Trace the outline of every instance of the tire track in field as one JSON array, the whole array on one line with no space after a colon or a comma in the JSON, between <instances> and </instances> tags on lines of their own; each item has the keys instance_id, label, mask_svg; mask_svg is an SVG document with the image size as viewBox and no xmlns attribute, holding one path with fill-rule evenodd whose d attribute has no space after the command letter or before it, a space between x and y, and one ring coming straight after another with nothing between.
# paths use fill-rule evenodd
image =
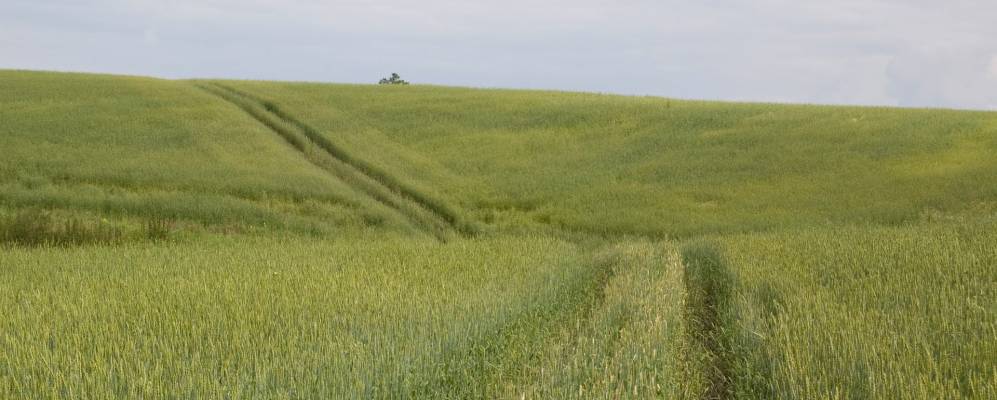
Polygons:
<instances>
[{"instance_id":1,"label":"tire track in field","mask_svg":"<svg viewBox=\"0 0 997 400\"><path fill-rule=\"evenodd\" d=\"M540 301L474 342L468 348L446 353L441 361L442 365L455 365L444 369L447 373L428 378L431 384L425 385L423 390L410 393L410 397L419 398L501 398L510 397L502 391L510 389L509 385L528 384L532 381L506 381L505 379L523 377L524 370L533 367L538 357L542 356L545 349L537 346L585 324L605 304L607 287L614 278L619 257L614 253L605 257L591 257L584 271L568 279L556 294L546 302ZM476 360L469 368L466 364L466 360ZM521 342L524 337L531 340Z\"/></svg>"},{"instance_id":2,"label":"tire track in field","mask_svg":"<svg viewBox=\"0 0 997 400\"><path fill-rule=\"evenodd\" d=\"M696 241L683 246L681 253L686 291L685 317L687 322L688 338L693 347L690 351L700 352L703 357L698 369L705 380L706 386L699 397L704 400L724 400L734 398L735 389L734 328L731 324L733 278L730 274L714 244L706 241Z\"/></svg>"},{"instance_id":3,"label":"tire track in field","mask_svg":"<svg viewBox=\"0 0 997 400\"><path fill-rule=\"evenodd\" d=\"M315 129L290 115L271 102L221 84L198 82L198 87L238 107L285 140L301 153L311 163L336 176L353 188L402 215L414 225L444 242L455 236L473 236L475 232L471 225L463 221L450 207L411 188L394 178L346 152L326 138Z\"/></svg>"}]
</instances>

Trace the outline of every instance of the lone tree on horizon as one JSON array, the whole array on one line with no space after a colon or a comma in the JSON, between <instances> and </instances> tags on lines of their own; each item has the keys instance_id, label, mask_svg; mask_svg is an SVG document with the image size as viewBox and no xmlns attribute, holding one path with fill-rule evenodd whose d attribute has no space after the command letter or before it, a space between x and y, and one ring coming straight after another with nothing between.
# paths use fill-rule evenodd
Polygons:
<instances>
[{"instance_id":1,"label":"lone tree on horizon","mask_svg":"<svg viewBox=\"0 0 997 400\"><path fill-rule=\"evenodd\" d=\"M379 82L379 84L386 85L407 85L410 83L400 78L398 73L392 73L389 78L382 78Z\"/></svg>"}]
</instances>

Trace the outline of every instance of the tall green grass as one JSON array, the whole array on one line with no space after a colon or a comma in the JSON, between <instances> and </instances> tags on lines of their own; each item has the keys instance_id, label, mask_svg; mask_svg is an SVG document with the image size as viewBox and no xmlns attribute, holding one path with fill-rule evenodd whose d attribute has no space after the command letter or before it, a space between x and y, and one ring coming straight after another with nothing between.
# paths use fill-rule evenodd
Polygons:
<instances>
[{"instance_id":1,"label":"tall green grass","mask_svg":"<svg viewBox=\"0 0 997 400\"><path fill-rule=\"evenodd\" d=\"M670 243L658 243L639 240L624 240L597 253L596 257L610 266L611 275L588 309L569 317L569 322L536 343L537 354L526 369L509 377L506 394L510 398L530 398L585 399L594 398L617 399L682 398L697 399L706 385L702 370L688 357L694 349L686 334L690 328L682 317L684 300L687 293L682 283L683 270L675 248Z\"/></svg>"},{"instance_id":2,"label":"tall green grass","mask_svg":"<svg viewBox=\"0 0 997 400\"><path fill-rule=\"evenodd\" d=\"M0 324L0 398L122 397L395 397L416 394L462 398L489 390L476 381L494 367L480 362L490 353L504 351L503 341L529 342L529 338L502 339L504 334L515 335L540 331L559 304L567 305L587 286L592 272L585 255L570 243L543 237L453 241L446 245L399 237L363 237L351 240L216 238L175 243L65 248L8 248L0 253L0 308L6 310Z\"/></svg>"},{"instance_id":3,"label":"tall green grass","mask_svg":"<svg viewBox=\"0 0 997 400\"><path fill-rule=\"evenodd\" d=\"M993 220L981 222L928 224L898 227L861 226L830 229L810 229L781 233L730 236L719 240L724 267L737 278L730 312L737 317L725 327L738 333L735 346L738 364L733 378L740 398L907 398L994 398L997 394L997 225Z\"/></svg>"}]
</instances>

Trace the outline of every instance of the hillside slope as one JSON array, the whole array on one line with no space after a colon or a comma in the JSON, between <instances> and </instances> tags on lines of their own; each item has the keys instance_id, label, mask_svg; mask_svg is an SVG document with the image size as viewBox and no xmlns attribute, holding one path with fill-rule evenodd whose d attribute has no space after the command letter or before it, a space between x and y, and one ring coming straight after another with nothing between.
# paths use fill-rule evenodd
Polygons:
<instances>
[{"instance_id":1,"label":"hillside slope","mask_svg":"<svg viewBox=\"0 0 997 400\"><path fill-rule=\"evenodd\" d=\"M863 223L892 224L997 209L997 114L984 112L716 103L570 93L229 81L220 83L276 108L360 164L360 179L320 164L288 140L235 105L200 87L203 83L142 78L0 71L0 144L6 151L0 163L0 195L7 210L30 206L83 210L104 214L188 220L209 225L274 226L314 232L328 231L330 226L367 226L414 231L421 225L454 224L464 230L574 230L593 233L688 237L702 234L764 230L820 224Z\"/></svg>"},{"instance_id":2,"label":"hillside slope","mask_svg":"<svg viewBox=\"0 0 997 400\"><path fill-rule=\"evenodd\" d=\"M281 227L294 230L324 232L361 227L375 220L378 225L407 227L408 223L380 204L370 201L348 184L312 164L284 140L237 108L188 83L144 78L95 75L0 71L0 144L4 154L0 159L0 212L32 207L63 210L70 214L89 213L135 220L164 219L237 229L266 229Z\"/></svg>"},{"instance_id":3,"label":"hillside slope","mask_svg":"<svg viewBox=\"0 0 997 400\"><path fill-rule=\"evenodd\" d=\"M0 357L0 397L5 398L584 398L750 399L759 398L997 398L997 168L997 113L705 102L552 92L202 80L180 81L102 75L0 71Z\"/></svg>"},{"instance_id":4,"label":"hillside slope","mask_svg":"<svg viewBox=\"0 0 997 400\"><path fill-rule=\"evenodd\" d=\"M228 83L269 100L343 146L466 209L476 219L500 225L540 224L593 232L688 236L705 233L747 231L823 223L869 222L891 224L921 220L928 215L997 209L997 113L960 111L703 102L572 93L490 90L432 87L398 87L260 82L232 82Z\"/></svg>"}]
</instances>

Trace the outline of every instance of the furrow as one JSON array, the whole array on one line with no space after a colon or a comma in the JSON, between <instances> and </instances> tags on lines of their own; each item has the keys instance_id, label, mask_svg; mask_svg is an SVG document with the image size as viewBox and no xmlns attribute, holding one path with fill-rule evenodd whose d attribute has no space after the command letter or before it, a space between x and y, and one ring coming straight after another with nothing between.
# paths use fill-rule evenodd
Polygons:
<instances>
[{"instance_id":1,"label":"furrow","mask_svg":"<svg viewBox=\"0 0 997 400\"><path fill-rule=\"evenodd\" d=\"M330 151L328 146L322 143L321 136L316 131L308 132L296 123L290 122L276 113L262 101L231 88L222 85L198 83L197 86L235 105L277 134L302 153L309 162L332 174L368 197L402 215L415 227L421 229L442 241L446 241L457 233L462 233L451 225L448 220L399 192L344 160L339 151Z\"/></svg>"},{"instance_id":2,"label":"furrow","mask_svg":"<svg viewBox=\"0 0 997 400\"><path fill-rule=\"evenodd\" d=\"M286 124L293 126L313 143L331 156L388 189L392 192L408 201L412 202L444 221L453 230L465 236L474 236L477 232L475 224L464 219L459 212L444 202L429 195L425 194L377 167L349 153L323 135L316 129L293 116L273 102L222 84L214 83L213 85L257 104Z\"/></svg>"},{"instance_id":3,"label":"furrow","mask_svg":"<svg viewBox=\"0 0 997 400\"><path fill-rule=\"evenodd\" d=\"M736 386L734 370L735 366L733 337L734 331L731 312L733 279L723 262L714 244L706 241L699 241L684 245L681 252L687 297L685 307L686 328L692 351L698 354L698 370L707 385L698 397L704 400L723 400L735 397Z\"/></svg>"}]
</instances>

